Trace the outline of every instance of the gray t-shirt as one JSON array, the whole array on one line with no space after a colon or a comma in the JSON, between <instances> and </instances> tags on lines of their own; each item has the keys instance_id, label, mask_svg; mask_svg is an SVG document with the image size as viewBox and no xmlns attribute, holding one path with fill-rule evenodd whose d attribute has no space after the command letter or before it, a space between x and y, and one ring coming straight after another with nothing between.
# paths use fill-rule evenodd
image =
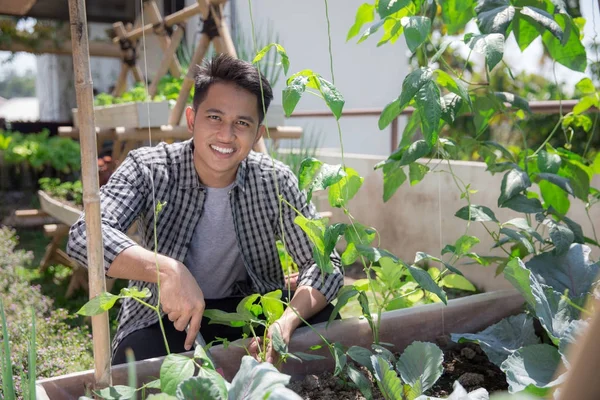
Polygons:
<instances>
[{"instance_id":1,"label":"gray t-shirt","mask_svg":"<svg viewBox=\"0 0 600 400\"><path fill-rule=\"evenodd\" d=\"M234 228L229 194L234 184L224 188L208 188L201 217L195 229L184 263L196 279L206 299L217 299L226 297L231 295L237 281L246 281L248 276L240 253Z\"/></svg>"}]
</instances>

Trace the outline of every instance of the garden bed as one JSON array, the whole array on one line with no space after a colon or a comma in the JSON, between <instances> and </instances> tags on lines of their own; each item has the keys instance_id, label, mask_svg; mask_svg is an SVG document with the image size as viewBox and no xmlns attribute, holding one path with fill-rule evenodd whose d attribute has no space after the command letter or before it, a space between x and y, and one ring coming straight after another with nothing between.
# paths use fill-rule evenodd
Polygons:
<instances>
[{"instance_id":1,"label":"garden bed","mask_svg":"<svg viewBox=\"0 0 600 400\"><path fill-rule=\"evenodd\" d=\"M392 351L400 352L415 340L434 342L446 334L477 331L482 329L522 310L523 298L515 291L509 290L479 294L449 301L447 306L438 303L387 312L382 315L381 326L381 341L393 344ZM38 381L39 399L78 399L92 384L94 375L92 370ZM351 318L333 322L327 329L324 324L318 324L313 327L330 341L339 343L345 346L358 346L369 347L372 336L367 320L360 318ZM298 362L290 361L283 366L283 372L291 375L294 381L304 380L306 375L318 375L333 371L334 363L326 349L322 349L317 352L327 358L323 360ZM226 378L230 381L239 368L241 358L245 354L244 349L231 344L226 350L223 346L213 346L211 353L217 364L223 371ZM300 328L295 332L289 351L305 351L311 346L321 344L321 339L309 328ZM158 377L162 357L136 362L136 370L138 377L138 385L148 382ZM112 368L113 385L127 384L127 365Z\"/></svg>"},{"instance_id":2,"label":"garden bed","mask_svg":"<svg viewBox=\"0 0 600 400\"><path fill-rule=\"evenodd\" d=\"M74 224L80 216L82 209L77 207L74 203L72 203L52 197L47 193L40 190L38 194L41 209L51 216L63 223L70 226Z\"/></svg>"}]
</instances>

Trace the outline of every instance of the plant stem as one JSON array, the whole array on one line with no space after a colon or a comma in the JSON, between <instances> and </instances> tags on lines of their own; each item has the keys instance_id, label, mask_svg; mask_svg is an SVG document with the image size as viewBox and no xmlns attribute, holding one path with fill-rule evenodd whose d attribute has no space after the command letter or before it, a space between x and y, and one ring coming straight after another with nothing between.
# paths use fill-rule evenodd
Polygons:
<instances>
[{"instance_id":1,"label":"plant stem","mask_svg":"<svg viewBox=\"0 0 600 400\"><path fill-rule=\"evenodd\" d=\"M587 217L590 222L592 229L594 237L594 240L597 242L595 243L600 243L600 242L598 242L598 236L597 238L595 227L590 215L589 211L589 207L585 207Z\"/></svg>"}]
</instances>

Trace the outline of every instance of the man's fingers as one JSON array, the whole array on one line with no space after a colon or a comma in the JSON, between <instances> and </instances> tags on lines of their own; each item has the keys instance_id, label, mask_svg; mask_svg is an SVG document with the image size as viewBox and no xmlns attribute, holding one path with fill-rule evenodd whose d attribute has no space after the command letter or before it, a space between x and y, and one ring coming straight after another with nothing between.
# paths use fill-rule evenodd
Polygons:
<instances>
[{"instance_id":1,"label":"man's fingers","mask_svg":"<svg viewBox=\"0 0 600 400\"><path fill-rule=\"evenodd\" d=\"M168 318L171 322L175 322L177 320L181 317L181 313L176 311L173 312L169 313L168 314Z\"/></svg>"},{"instance_id":2,"label":"man's fingers","mask_svg":"<svg viewBox=\"0 0 600 400\"><path fill-rule=\"evenodd\" d=\"M179 331L184 331L188 325L188 324L190 320L190 316L188 315L182 315L175 321L174 322L174 327Z\"/></svg>"},{"instance_id":3,"label":"man's fingers","mask_svg":"<svg viewBox=\"0 0 600 400\"><path fill-rule=\"evenodd\" d=\"M201 321L202 316L199 314L195 314L192 318L188 329L185 344L184 346L186 350L190 350L193 344L200 329Z\"/></svg>"}]
</instances>

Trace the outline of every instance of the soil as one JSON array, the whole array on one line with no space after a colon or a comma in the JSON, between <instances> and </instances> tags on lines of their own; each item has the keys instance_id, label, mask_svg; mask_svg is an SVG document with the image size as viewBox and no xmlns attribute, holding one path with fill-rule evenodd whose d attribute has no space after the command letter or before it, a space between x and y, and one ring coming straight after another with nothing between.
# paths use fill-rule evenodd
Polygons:
<instances>
[{"instance_id":1,"label":"soil","mask_svg":"<svg viewBox=\"0 0 600 400\"><path fill-rule=\"evenodd\" d=\"M437 341L444 354L443 374L433 387L426 392L427 395L445 398L453 391L453 384L457 379L468 392L484 387L490 393L508 390L505 374L494 364L490 362L485 354L477 344L471 343L456 344L444 337ZM313 375L306 376L304 380L292 382L288 387L300 395L305 400L325 400L334 399L355 400L364 399L361 393L352 383L344 382L338 377L333 377L331 372L317 376ZM373 399L378 400L383 398L375 383L372 384ZM369 378L371 374L365 373Z\"/></svg>"}]
</instances>

